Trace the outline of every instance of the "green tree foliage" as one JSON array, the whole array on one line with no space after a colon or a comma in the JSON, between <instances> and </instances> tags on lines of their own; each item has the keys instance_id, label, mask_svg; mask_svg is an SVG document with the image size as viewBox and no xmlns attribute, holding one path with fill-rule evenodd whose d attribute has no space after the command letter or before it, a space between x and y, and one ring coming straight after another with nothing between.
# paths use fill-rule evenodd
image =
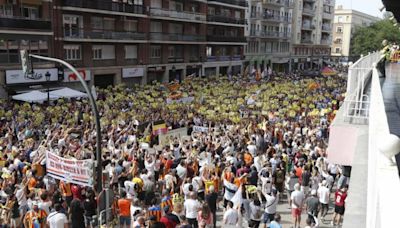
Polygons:
<instances>
[{"instance_id":1,"label":"green tree foliage","mask_svg":"<svg viewBox=\"0 0 400 228\"><path fill-rule=\"evenodd\" d=\"M356 28L351 40L350 55L354 56L358 56L362 54L366 55L369 52L371 52L382 49L382 41L386 39L390 42L400 43L400 31L398 27L393 26L393 22L386 20L382 20L373 24L368 27L362 27Z\"/></svg>"}]
</instances>

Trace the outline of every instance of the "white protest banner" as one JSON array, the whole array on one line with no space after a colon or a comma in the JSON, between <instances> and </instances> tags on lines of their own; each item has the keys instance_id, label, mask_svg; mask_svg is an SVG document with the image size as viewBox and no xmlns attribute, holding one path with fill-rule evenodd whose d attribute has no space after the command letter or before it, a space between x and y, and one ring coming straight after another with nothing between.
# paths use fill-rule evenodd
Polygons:
<instances>
[{"instance_id":1,"label":"white protest banner","mask_svg":"<svg viewBox=\"0 0 400 228\"><path fill-rule=\"evenodd\" d=\"M193 132L208 132L209 130L209 128L208 127L194 126L193 127Z\"/></svg>"},{"instance_id":2,"label":"white protest banner","mask_svg":"<svg viewBox=\"0 0 400 228\"><path fill-rule=\"evenodd\" d=\"M93 187L93 162L91 159L83 160L76 160L64 158L57 155L51 152L47 151L46 154L46 166L47 174L52 177L56 179L83 186Z\"/></svg>"},{"instance_id":3,"label":"white protest banner","mask_svg":"<svg viewBox=\"0 0 400 228\"><path fill-rule=\"evenodd\" d=\"M181 128L180 128L168 131L166 134L161 134L157 137L159 137L159 144L162 145L168 145L174 138L178 138L179 139L184 136L187 136L187 128L185 127Z\"/></svg>"}]
</instances>

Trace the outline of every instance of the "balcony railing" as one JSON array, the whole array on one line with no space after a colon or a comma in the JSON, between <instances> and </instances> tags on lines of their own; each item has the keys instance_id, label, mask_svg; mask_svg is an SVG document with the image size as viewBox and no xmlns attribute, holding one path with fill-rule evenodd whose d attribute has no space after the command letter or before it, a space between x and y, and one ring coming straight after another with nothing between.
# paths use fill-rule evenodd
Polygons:
<instances>
[{"instance_id":1,"label":"balcony railing","mask_svg":"<svg viewBox=\"0 0 400 228\"><path fill-rule=\"evenodd\" d=\"M217 2L233 5L245 7L247 6L247 2L244 0L210 0L207 2Z\"/></svg>"},{"instance_id":2,"label":"balcony railing","mask_svg":"<svg viewBox=\"0 0 400 228\"><path fill-rule=\"evenodd\" d=\"M246 42L246 38L243 36L229 36L211 35L207 35L207 41L216 42L237 42L242 43Z\"/></svg>"},{"instance_id":3,"label":"balcony railing","mask_svg":"<svg viewBox=\"0 0 400 228\"><path fill-rule=\"evenodd\" d=\"M323 12L323 18L325 19L329 19L333 18L333 11L332 13L328 12Z\"/></svg>"},{"instance_id":4,"label":"balcony railing","mask_svg":"<svg viewBox=\"0 0 400 228\"><path fill-rule=\"evenodd\" d=\"M315 16L315 10L311 8L303 8L303 14L306 15L311 16Z\"/></svg>"},{"instance_id":5,"label":"balcony railing","mask_svg":"<svg viewBox=\"0 0 400 228\"><path fill-rule=\"evenodd\" d=\"M331 32L332 30L331 26L327 25L322 25L322 31L325 32Z\"/></svg>"},{"instance_id":6,"label":"balcony railing","mask_svg":"<svg viewBox=\"0 0 400 228\"><path fill-rule=\"evenodd\" d=\"M163 41L180 41L197 42L201 42L206 40L206 37L203 35L190 35L182 34L164 33L158 33L152 32L154 33L150 33L150 40Z\"/></svg>"},{"instance_id":7,"label":"balcony railing","mask_svg":"<svg viewBox=\"0 0 400 228\"><path fill-rule=\"evenodd\" d=\"M331 43L332 43L330 39L321 39L321 44L324 45L331 45Z\"/></svg>"},{"instance_id":8,"label":"balcony railing","mask_svg":"<svg viewBox=\"0 0 400 228\"><path fill-rule=\"evenodd\" d=\"M184 12L176 11L165 9L155 8L151 8L150 11L150 15L153 16L169 17L174 18L191 20L200 21L205 21L206 19L206 14L197 13L191 12Z\"/></svg>"},{"instance_id":9,"label":"balcony railing","mask_svg":"<svg viewBox=\"0 0 400 228\"><path fill-rule=\"evenodd\" d=\"M272 31L250 31L250 36L253 36L263 38L279 38L286 39L290 37L290 34L282 32Z\"/></svg>"},{"instance_id":10,"label":"balcony railing","mask_svg":"<svg viewBox=\"0 0 400 228\"><path fill-rule=\"evenodd\" d=\"M268 0L265 2L269 5L283 6L285 5L285 1L283 0Z\"/></svg>"},{"instance_id":11,"label":"balcony railing","mask_svg":"<svg viewBox=\"0 0 400 228\"><path fill-rule=\"evenodd\" d=\"M304 30L314 30L315 28L315 26L314 25L304 24L302 26L303 31Z\"/></svg>"},{"instance_id":12,"label":"balcony railing","mask_svg":"<svg viewBox=\"0 0 400 228\"><path fill-rule=\"evenodd\" d=\"M20 17L13 16L11 17L6 17L0 16L0 27L5 28L27 29L38 30L42 30L51 31L51 21L43 19L32 19Z\"/></svg>"},{"instance_id":13,"label":"balcony railing","mask_svg":"<svg viewBox=\"0 0 400 228\"><path fill-rule=\"evenodd\" d=\"M306 44L311 44L314 42L310 39L303 39L302 38L301 43Z\"/></svg>"},{"instance_id":14,"label":"balcony railing","mask_svg":"<svg viewBox=\"0 0 400 228\"><path fill-rule=\"evenodd\" d=\"M240 55L233 55L231 56L208 56L207 58L207 62L226 61L238 61L242 60L242 56Z\"/></svg>"},{"instance_id":15,"label":"balcony railing","mask_svg":"<svg viewBox=\"0 0 400 228\"><path fill-rule=\"evenodd\" d=\"M20 57L19 53L0 53L0 65L3 64L19 64L20 62ZM32 61L33 62L47 63L47 61L36 59L33 58ZM41 51L40 55L47 56L48 56L48 53L42 53ZM34 54L40 54L38 53L31 53Z\"/></svg>"},{"instance_id":16,"label":"balcony railing","mask_svg":"<svg viewBox=\"0 0 400 228\"><path fill-rule=\"evenodd\" d=\"M244 25L245 23L245 19L241 19L233 17L221 15L207 15L207 21L212 22L218 22L232 24L237 24Z\"/></svg>"},{"instance_id":17,"label":"balcony railing","mask_svg":"<svg viewBox=\"0 0 400 228\"><path fill-rule=\"evenodd\" d=\"M82 28L76 29L69 29L64 28L64 36L65 38L80 39L100 39L121 40L146 40L146 37L147 38L145 33L131 32L123 31L101 30L94 29L92 30L86 30Z\"/></svg>"},{"instance_id":18,"label":"balcony railing","mask_svg":"<svg viewBox=\"0 0 400 228\"><path fill-rule=\"evenodd\" d=\"M64 6L65 6L94 9L110 11L121 12L126 13L141 14L145 14L146 10L144 6L142 5L137 5L119 2L110 1L106 0L65 0L63 1L62 1Z\"/></svg>"}]
</instances>

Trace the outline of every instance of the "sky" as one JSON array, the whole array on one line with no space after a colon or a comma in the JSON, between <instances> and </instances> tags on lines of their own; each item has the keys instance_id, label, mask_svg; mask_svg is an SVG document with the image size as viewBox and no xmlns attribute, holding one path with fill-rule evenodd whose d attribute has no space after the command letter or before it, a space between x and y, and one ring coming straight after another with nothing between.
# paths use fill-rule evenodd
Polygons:
<instances>
[{"instance_id":1,"label":"sky","mask_svg":"<svg viewBox=\"0 0 400 228\"><path fill-rule=\"evenodd\" d=\"M336 0L336 5L343 5L344 10L345 9L352 9L365 13L369 14L373 16L384 17L381 15L383 15L379 10L383 5L381 0Z\"/></svg>"}]
</instances>

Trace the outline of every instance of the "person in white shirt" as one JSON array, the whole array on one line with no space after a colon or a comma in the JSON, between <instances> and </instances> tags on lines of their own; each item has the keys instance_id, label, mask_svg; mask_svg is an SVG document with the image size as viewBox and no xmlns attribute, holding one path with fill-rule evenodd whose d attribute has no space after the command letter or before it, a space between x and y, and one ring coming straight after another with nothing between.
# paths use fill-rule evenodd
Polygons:
<instances>
[{"instance_id":1,"label":"person in white shirt","mask_svg":"<svg viewBox=\"0 0 400 228\"><path fill-rule=\"evenodd\" d=\"M41 201L39 201L38 205L40 209L44 210L48 215L50 212L50 208L52 205L52 201L48 199L48 197L47 193L42 193L40 197L41 199Z\"/></svg>"},{"instance_id":2,"label":"person in white shirt","mask_svg":"<svg viewBox=\"0 0 400 228\"><path fill-rule=\"evenodd\" d=\"M181 160L179 165L176 168L177 175L178 175L181 180L184 180L185 176L186 178L187 170L186 165L184 160Z\"/></svg>"},{"instance_id":3,"label":"person in white shirt","mask_svg":"<svg viewBox=\"0 0 400 228\"><path fill-rule=\"evenodd\" d=\"M230 182L224 178L223 183L225 189L224 194L224 207L226 207L227 203L232 199L238 189L238 188L235 184L231 183L233 182L233 176L231 181L232 182Z\"/></svg>"},{"instance_id":4,"label":"person in white shirt","mask_svg":"<svg viewBox=\"0 0 400 228\"><path fill-rule=\"evenodd\" d=\"M196 193L193 192L189 194L189 199L187 199L184 203L185 215L189 223L190 224L194 227L198 227L197 219L197 215L201 208L201 203L197 200L196 199Z\"/></svg>"},{"instance_id":5,"label":"person in white shirt","mask_svg":"<svg viewBox=\"0 0 400 228\"><path fill-rule=\"evenodd\" d=\"M291 197L291 202L292 214L294 221L294 228L300 227L301 219L301 211L303 207L303 203L305 198L304 193L300 191L300 184L298 183L296 183L294 187L295 190L292 192Z\"/></svg>"},{"instance_id":6,"label":"person in white shirt","mask_svg":"<svg viewBox=\"0 0 400 228\"><path fill-rule=\"evenodd\" d=\"M327 181L325 180L323 180L321 185L318 189L317 194L318 192L319 201L321 204L321 219L324 223L324 219L329 209L329 201L330 191L328 187L327 186Z\"/></svg>"},{"instance_id":7,"label":"person in white shirt","mask_svg":"<svg viewBox=\"0 0 400 228\"><path fill-rule=\"evenodd\" d=\"M264 223L267 224L273 220L276 213L277 206L279 201L279 194L276 189L273 189L271 195L265 194L264 195L264 196L266 200L265 206Z\"/></svg>"},{"instance_id":8,"label":"person in white shirt","mask_svg":"<svg viewBox=\"0 0 400 228\"><path fill-rule=\"evenodd\" d=\"M47 224L49 227L50 228L68 228L68 220L65 214L61 212L62 207L60 204L56 204L54 205L55 211L51 213L47 216Z\"/></svg>"},{"instance_id":9,"label":"person in white shirt","mask_svg":"<svg viewBox=\"0 0 400 228\"><path fill-rule=\"evenodd\" d=\"M239 221L239 215L237 211L238 210L233 209L233 204L230 200L227 204L227 209L224 213L223 218L223 227L227 227L225 228L232 227L236 227Z\"/></svg>"}]
</instances>

